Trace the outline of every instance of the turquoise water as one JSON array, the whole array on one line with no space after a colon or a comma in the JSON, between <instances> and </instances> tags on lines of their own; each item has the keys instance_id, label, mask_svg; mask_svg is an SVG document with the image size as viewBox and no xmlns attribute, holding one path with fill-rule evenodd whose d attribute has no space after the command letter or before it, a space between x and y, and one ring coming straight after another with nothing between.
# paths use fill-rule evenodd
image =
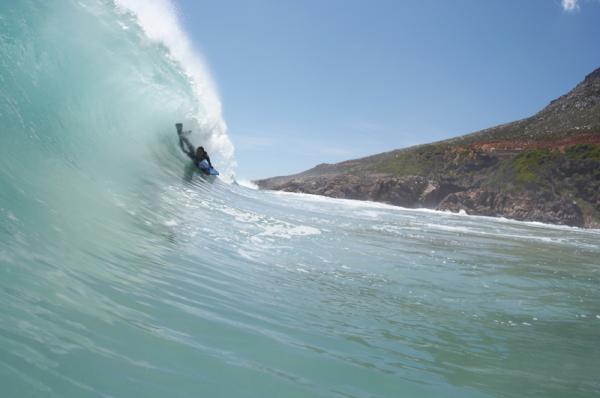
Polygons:
<instances>
[{"instance_id":1,"label":"turquoise water","mask_svg":"<svg viewBox=\"0 0 600 398\"><path fill-rule=\"evenodd\" d=\"M0 384L3 397L596 397L600 392L600 231L585 230L398 208L383 205L254 190L194 174L177 148L173 123L182 120L196 131L193 140L206 144L220 169L231 170L235 163L216 95L202 79L206 72L185 53L176 53L165 39L152 30L152 19L137 19L145 10L120 1L0 2L0 303Z\"/></svg>"}]
</instances>

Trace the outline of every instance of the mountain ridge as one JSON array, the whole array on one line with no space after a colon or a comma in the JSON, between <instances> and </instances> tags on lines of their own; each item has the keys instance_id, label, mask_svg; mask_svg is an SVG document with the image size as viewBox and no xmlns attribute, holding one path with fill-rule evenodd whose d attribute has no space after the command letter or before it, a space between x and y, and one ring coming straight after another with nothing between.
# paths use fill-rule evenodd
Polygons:
<instances>
[{"instance_id":1,"label":"mountain ridge","mask_svg":"<svg viewBox=\"0 0 600 398\"><path fill-rule=\"evenodd\" d=\"M297 174L254 181L260 188L317 194L334 197L377 201L407 207L423 207L454 211L464 210L471 214L487 215L588 227L600 227L600 121L600 67L567 93L551 101L548 105L532 116L442 141L389 151L333 164L324 163Z\"/></svg>"}]
</instances>

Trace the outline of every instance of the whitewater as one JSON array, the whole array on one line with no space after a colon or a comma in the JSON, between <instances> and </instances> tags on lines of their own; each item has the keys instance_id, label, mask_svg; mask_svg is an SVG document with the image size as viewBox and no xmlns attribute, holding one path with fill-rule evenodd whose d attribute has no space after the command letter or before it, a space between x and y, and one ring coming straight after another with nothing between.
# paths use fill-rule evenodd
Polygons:
<instances>
[{"instance_id":1,"label":"whitewater","mask_svg":"<svg viewBox=\"0 0 600 398\"><path fill-rule=\"evenodd\" d=\"M235 152L223 119L218 92L206 65L178 23L176 9L167 1L101 0L0 2L0 391L1 397L594 397L600 395L600 231L394 207L381 204L254 190L234 183ZM210 181L195 172L177 146L174 122L194 130L190 140L207 148L224 177Z\"/></svg>"}]
</instances>

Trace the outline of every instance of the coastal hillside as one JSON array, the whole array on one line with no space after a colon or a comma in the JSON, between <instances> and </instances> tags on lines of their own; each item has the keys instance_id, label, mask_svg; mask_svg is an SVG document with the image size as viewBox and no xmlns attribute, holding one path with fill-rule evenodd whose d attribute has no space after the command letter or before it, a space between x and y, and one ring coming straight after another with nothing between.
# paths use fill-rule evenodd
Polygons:
<instances>
[{"instance_id":1,"label":"coastal hillside","mask_svg":"<svg viewBox=\"0 0 600 398\"><path fill-rule=\"evenodd\" d=\"M407 148L334 164L321 164L297 175L274 177L254 182L262 189L279 190L323 195L331 197L376 201L411 208L421 207L454 211L464 210L469 214L505 217L520 220L537 221L600 229L600 67L590 74L570 92L554 100L541 111L530 117L448 140Z\"/></svg>"}]
</instances>

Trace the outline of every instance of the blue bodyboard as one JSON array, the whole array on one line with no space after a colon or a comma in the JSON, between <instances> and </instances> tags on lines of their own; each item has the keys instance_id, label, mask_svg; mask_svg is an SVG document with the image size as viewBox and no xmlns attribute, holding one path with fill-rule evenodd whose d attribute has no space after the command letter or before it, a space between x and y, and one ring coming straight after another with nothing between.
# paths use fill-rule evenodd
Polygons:
<instances>
[{"instance_id":1,"label":"blue bodyboard","mask_svg":"<svg viewBox=\"0 0 600 398\"><path fill-rule=\"evenodd\" d=\"M219 173L215 168L210 166L207 160L203 160L197 164L197 167L203 172L208 175L212 175L215 176L219 175Z\"/></svg>"}]
</instances>

